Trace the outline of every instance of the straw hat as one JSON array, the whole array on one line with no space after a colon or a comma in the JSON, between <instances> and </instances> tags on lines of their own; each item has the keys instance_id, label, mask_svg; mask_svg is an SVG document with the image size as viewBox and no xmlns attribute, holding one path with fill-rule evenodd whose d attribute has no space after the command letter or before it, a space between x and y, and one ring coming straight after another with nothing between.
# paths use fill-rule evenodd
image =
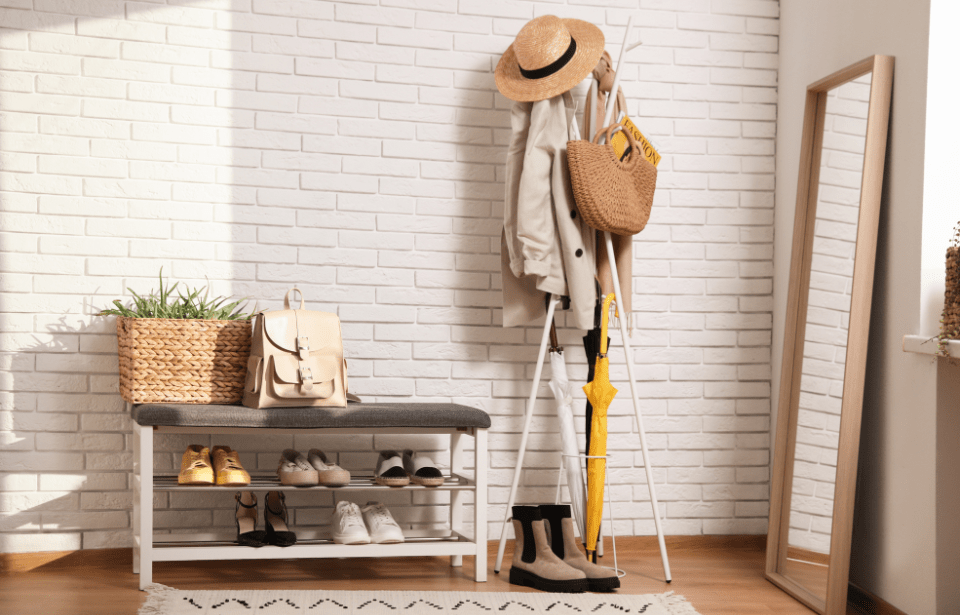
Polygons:
<instances>
[{"instance_id":1,"label":"straw hat","mask_svg":"<svg viewBox=\"0 0 960 615\"><path fill-rule=\"evenodd\" d=\"M561 19L551 14L532 19L519 32L514 42L503 55L495 71L495 78L498 89L506 97L515 101L530 102L549 99L571 89L586 77L596 66L604 49L604 37L600 29L588 22L576 19Z\"/></svg>"}]
</instances>

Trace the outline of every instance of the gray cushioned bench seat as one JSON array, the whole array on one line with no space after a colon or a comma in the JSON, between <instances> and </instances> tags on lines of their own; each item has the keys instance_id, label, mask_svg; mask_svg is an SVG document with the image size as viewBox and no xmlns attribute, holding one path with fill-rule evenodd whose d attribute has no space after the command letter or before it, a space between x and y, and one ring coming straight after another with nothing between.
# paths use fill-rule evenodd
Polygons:
<instances>
[{"instance_id":1,"label":"gray cushioned bench seat","mask_svg":"<svg viewBox=\"0 0 960 615\"><path fill-rule=\"evenodd\" d=\"M345 408L281 408L255 409L237 405L151 404L132 405L132 418L139 425L148 426L266 428L305 429L338 428L381 428L402 427L425 428L490 428L490 417L486 412L463 405L447 403L351 403Z\"/></svg>"}]
</instances>

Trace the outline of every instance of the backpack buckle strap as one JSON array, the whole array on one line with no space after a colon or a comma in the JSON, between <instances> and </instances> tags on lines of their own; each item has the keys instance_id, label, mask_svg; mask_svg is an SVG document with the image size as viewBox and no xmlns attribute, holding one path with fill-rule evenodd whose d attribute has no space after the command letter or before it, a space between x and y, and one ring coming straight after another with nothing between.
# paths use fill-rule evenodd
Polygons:
<instances>
[{"instance_id":1,"label":"backpack buckle strap","mask_svg":"<svg viewBox=\"0 0 960 615\"><path fill-rule=\"evenodd\" d=\"M299 375L301 380L301 384L303 392L308 392L312 390L313 384L313 377L311 368L305 365L301 362L299 369Z\"/></svg>"},{"instance_id":2,"label":"backpack buckle strap","mask_svg":"<svg viewBox=\"0 0 960 615\"><path fill-rule=\"evenodd\" d=\"M307 336L301 336L297 338L297 343L298 355L301 362L308 360L310 348L309 344L309 340Z\"/></svg>"}]
</instances>

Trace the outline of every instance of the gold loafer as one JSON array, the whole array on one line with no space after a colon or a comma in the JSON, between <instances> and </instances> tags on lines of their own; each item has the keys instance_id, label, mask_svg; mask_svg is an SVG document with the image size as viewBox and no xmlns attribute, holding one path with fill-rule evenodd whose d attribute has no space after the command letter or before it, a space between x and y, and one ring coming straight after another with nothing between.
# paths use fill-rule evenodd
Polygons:
<instances>
[{"instance_id":1,"label":"gold loafer","mask_svg":"<svg viewBox=\"0 0 960 615\"><path fill-rule=\"evenodd\" d=\"M248 485L251 480L249 473L240 465L238 454L234 450L227 446L215 446L212 451L213 466L216 477L216 484L220 486L241 486Z\"/></svg>"},{"instance_id":2,"label":"gold loafer","mask_svg":"<svg viewBox=\"0 0 960 615\"><path fill-rule=\"evenodd\" d=\"M214 484L214 472L211 466L211 460L209 450L207 447L200 445L189 445L182 458L180 471L178 477L178 484L183 485L210 485Z\"/></svg>"}]
</instances>

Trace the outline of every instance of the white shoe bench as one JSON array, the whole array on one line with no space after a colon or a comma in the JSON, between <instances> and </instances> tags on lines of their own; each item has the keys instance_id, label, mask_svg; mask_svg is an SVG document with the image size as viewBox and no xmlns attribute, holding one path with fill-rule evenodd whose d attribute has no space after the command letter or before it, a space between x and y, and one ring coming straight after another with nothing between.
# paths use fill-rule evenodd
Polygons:
<instances>
[{"instance_id":1,"label":"white shoe bench","mask_svg":"<svg viewBox=\"0 0 960 615\"><path fill-rule=\"evenodd\" d=\"M451 566L461 567L464 555L475 557L475 582L487 581L487 432L491 420L485 412L458 404L394 403L352 403L346 408L278 408L258 410L239 406L178 404L126 404L134 425L133 573L140 575L140 590L151 584L153 562L175 561L326 558L369 558L419 556L451 556ZM396 489L375 484L372 476L354 476L349 485L338 488L281 486L277 478L254 475L249 487L178 486L176 473L154 476L154 433L226 435L231 434L449 434L452 465L443 486L428 488L416 485ZM222 533L154 534L153 493L179 491L223 491L232 494L238 491L379 491L393 489L450 490L449 530L404 530L405 542L396 544L341 545L333 543L328 534L291 527L299 541L291 547L264 546L258 549L239 545ZM474 493L474 537L463 534L465 493ZM463 475L466 435L474 437L474 478ZM262 529L262 513L257 528Z\"/></svg>"}]
</instances>

